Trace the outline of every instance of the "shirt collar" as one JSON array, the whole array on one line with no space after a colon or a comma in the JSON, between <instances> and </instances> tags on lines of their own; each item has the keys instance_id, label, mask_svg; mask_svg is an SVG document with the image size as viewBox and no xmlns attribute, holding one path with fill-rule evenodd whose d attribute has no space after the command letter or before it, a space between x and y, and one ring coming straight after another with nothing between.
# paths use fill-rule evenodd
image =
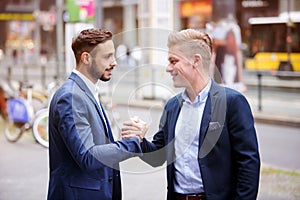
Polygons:
<instances>
[{"instance_id":1,"label":"shirt collar","mask_svg":"<svg viewBox=\"0 0 300 200\"><path fill-rule=\"evenodd\" d=\"M188 96L187 95L186 90L184 90L183 94L182 92L182 97L184 101L190 104L201 103L205 102L208 96L209 91L211 86L211 78L208 83L204 89L198 94L194 101L195 102L191 102Z\"/></svg>"},{"instance_id":2,"label":"shirt collar","mask_svg":"<svg viewBox=\"0 0 300 200\"><path fill-rule=\"evenodd\" d=\"M73 69L73 72L79 76L84 82L87 86L94 96L98 96L98 82L95 84L90 80L83 74L77 70L75 69Z\"/></svg>"}]
</instances>

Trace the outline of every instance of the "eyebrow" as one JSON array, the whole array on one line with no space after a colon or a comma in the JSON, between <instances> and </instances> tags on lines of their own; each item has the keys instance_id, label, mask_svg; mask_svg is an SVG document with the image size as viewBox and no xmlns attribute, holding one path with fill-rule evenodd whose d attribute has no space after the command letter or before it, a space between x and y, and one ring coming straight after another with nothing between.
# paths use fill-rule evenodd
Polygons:
<instances>
[{"instance_id":1,"label":"eyebrow","mask_svg":"<svg viewBox=\"0 0 300 200\"><path fill-rule=\"evenodd\" d=\"M169 55L168 60L178 60L180 59L175 56L170 56Z\"/></svg>"}]
</instances>

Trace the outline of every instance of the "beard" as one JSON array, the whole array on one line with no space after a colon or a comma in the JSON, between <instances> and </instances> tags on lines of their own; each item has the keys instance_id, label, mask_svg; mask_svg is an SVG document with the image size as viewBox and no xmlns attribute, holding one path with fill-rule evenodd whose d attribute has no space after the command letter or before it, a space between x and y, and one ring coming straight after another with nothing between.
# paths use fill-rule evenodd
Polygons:
<instances>
[{"instance_id":1,"label":"beard","mask_svg":"<svg viewBox=\"0 0 300 200\"><path fill-rule=\"evenodd\" d=\"M103 73L102 76L101 75L100 80L106 82L110 80L111 78L110 77L106 78Z\"/></svg>"},{"instance_id":2,"label":"beard","mask_svg":"<svg viewBox=\"0 0 300 200\"><path fill-rule=\"evenodd\" d=\"M94 59L93 58L91 69L91 74L93 74L93 75L96 79L100 79L102 81L106 82L110 80L111 78L109 77L107 77L109 78L105 77L105 69L101 75L100 73L97 69L97 65Z\"/></svg>"}]
</instances>

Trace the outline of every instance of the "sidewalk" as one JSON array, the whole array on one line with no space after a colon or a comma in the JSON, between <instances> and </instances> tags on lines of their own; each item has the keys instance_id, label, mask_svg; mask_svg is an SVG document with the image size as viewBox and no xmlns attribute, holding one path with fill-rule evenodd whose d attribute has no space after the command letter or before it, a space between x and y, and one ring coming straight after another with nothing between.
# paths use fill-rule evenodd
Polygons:
<instances>
[{"instance_id":1,"label":"sidewalk","mask_svg":"<svg viewBox=\"0 0 300 200\"><path fill-rule=\"evenodd\" d=\"M300 79L292 79L288 80L280 79L274 76L262 76L262 89L261 93L262 97L262 108L261 112L258 108L258 80L256 76L248 74L244 74L243 81L247 85L248 90L244 93L248 100L252 109L254 117L257 122L291 126L300 128Z\"/></svg>"}]
</instances>

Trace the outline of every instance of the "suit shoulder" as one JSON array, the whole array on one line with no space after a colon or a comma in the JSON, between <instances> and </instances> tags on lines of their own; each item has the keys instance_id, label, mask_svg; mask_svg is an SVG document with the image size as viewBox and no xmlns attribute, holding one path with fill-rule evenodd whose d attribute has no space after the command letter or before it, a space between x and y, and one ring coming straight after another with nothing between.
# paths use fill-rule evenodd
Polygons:
<instances>
[{"instance_id":1,"label":"suit shoulder","mask_svg":"<svg viewBox=\"0 0 300 200\"><path fill-rule=\"evenodd\" d=\"M239 105L242 106L240 105L247 106L245 105L249 106L249 103L246 97L245 96L245 95L238 91L230 88L225 88L226 94L227 104L228 102L229 107L233 107L229 105L233 105L237 106Z\"/></svg>"},{"instance_id":2,"label":"suit shoulder","mask_svg":"<svg viewBox=\"0 0 300 200\"><path fill-rule=\"evenodd\" d=\"M71 94L73 89L72 90L73 86L73 81L67 80L66 82L62 84L60 88L59 87L55 94L55 96L62 96L66 95Z\"/></svg>"},{"instance_id":3,"label":"suit shoulder","mask_svg":"<svg viewBox=\"0 0 300 200\"><path fill-rule=\"evenodd\" d=\"M244 94L243 94L240 92L236 90L226 87L225 86L226 97L229 98L245 98Z\"/></svg>"},{"instance_id":4,"label":"suit shoulder","mask_svg":"<svg viewBox=\"0 0 300 200\"><path fill-rule=\"evenodd\" d=\"M73 80L69 79L68 80L64 82L61 86L55 93L52 99L53 100L56 102L63 100L71 101L72 100L77 99L76 97L78 96L79 99L83 100L82 95L83 97L81 90L78 89L77 87L78 87Z\"/></svg>"},{"instance_id":5,"label":"suit shoulder","mask_svg":"<svg viewBox=\"0 0 300 200\"><path fill-rule=\"evenodd\" d=\"M180 106L180 104L182 100L181 93L178 94L170 98L167 102L165 106L165 110L171 110L175 108L173 107Z\"/></svg>"}]
</instances>

